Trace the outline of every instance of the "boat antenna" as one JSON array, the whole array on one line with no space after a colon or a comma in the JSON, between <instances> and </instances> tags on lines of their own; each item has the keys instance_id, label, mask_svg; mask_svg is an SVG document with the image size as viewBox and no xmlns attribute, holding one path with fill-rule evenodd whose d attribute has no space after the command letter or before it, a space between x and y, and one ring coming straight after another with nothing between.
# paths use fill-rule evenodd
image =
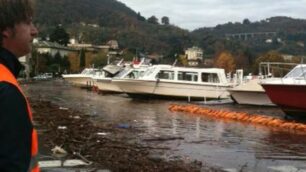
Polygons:
<instances>
[{"instance_id":1,"label":"boat antenna","mask_svg":"<svg viewBox=\"0 0 306 172\"><path fill-rule=\"evenodd\" d=\"M175 60L173 64L172 63L173 68L176 64L177 62L177 54L174 54Z\"/></svg>"},{"instance_id":2,"label":"boat antenna","mask_svg":"<svg viewBox=\"0 0 306 172\"><path fill-rule=\"evenodd\" d=\"M117 66L123 65L122 64L124 60L124 58L123 58L117 63Z\"/></svg>"},{"instance_id":3,"label":"boat antenna","mask_svg":"<svg viewBox=\"0 0 306 172\"><path fill-rule=\"evenodd\" d=\"M177 62L177 59L175 59L174 63L172 64L173 68L176 64Z\"/></svg>"}]
</instances>

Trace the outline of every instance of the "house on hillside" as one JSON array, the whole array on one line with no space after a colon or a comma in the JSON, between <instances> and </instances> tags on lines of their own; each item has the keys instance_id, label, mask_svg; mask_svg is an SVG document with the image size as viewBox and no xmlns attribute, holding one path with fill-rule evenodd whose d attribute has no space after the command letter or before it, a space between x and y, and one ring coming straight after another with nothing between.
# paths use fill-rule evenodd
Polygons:
<instances>
[{"instance_id":1,"label":"house on hillside","mask_svg":"<svg viewBox=\"0 0 306 172\"><path fill-rule=\"evenodd\" d=\"M55 55L56 54L58 53L62 56L60 57L68 56L69 53L77 53L78 51L78 50L73 48L64 46L54 42L44 41L36 41L34 44L34 46L37 52L41 54L43 54L47 53L54 57Z\"/></svg>"},{"instance_id":2,"label":"house on hillside","mask_svg":"<svg viewBox=\"0 0 306 172\"><path fill-rule=\"evenodd\" d=\"M82 43L84 44L76 43L72 43L67 45L69 46L67 47L73 48L78 50L85 49L87 51L98 51L96 52L101 51L107 53L109 52L110 46L108 45L100 45L86 44Z\"/></svg>"},{"instance_id":3,"label":"house on hillside","mask_svg":"<svg viewBox=\"0 0 306 172\"><path fill-rule=\"evenodd\" d=\"M201 48L194 46L192 48L188 48L185 52L185 53L188 63L189 66L197 66L199 65L202 60L203 62L203 50Z\"/></svg>"},{"instance_id":4,"label":"house on hillside","mask_svg":"<svg viewBox=\"0 0 306 172\"><path fill-rule=\"evenodd\" d=\"M112 40L108 41L106 45L108 45L111 49L115 50L119 49L119 45L117 41L115 40Z\"/></svg>"}]
</instances>

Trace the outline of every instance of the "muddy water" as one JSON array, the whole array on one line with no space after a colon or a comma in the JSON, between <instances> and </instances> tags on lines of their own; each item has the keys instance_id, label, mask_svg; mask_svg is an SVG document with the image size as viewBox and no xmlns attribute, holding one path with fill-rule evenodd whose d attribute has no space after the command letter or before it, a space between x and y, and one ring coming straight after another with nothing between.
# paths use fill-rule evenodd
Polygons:
<instances>
[{"instance_id":1,"label":"muddy water","mask_svg":"<svg viewBox=\"0 0 306 172\"><path fill-rule=\"evenodd\" d=\"M163 146L171 147L174 153L168 153L165 158L170 158L183 157L192 160L196 159L205 163L217 166L229 171L285 171L306 171L306 133L291 133L283 131L278 131L271 128L236 122L231 122L175 112L169 112L167 108L172 103L186 103L171 101L159 100L139 101L133 100L124 95L99 95L95 93L73 87L60 80L35 83L23 86L29 96L36 97L49 100L63 107L75 109L79 110L95 117L95 121L103 123L104 121L115 123L122 127L131 127L140 128L146 132L138 136L140 140L144 138L163 137L183 137L185 140L174 140L158 143ZM283 114L278 108L272 107L267 108L228 104L226 105L210 105L211 108L226 109L237 111L242 111L276 117L283 118Z\"/></svg>"}]
</instances>

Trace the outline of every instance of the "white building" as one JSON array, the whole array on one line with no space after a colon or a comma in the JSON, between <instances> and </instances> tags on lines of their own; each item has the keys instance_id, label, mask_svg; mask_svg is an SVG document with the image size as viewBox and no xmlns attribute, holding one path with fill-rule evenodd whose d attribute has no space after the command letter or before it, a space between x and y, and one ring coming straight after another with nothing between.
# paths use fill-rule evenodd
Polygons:
<instances>
[{"instance_id":1,"label":"white building","mask_svg":"<svg viewBox=\"0 0 306 172\"><path fill-rule=\"evenodd\" d=\"M107 42L107 45L112 49L119 49L119 45L117 41L115 40L111 40Z\"/></svg>"},{"instance_id":2,"label":"white building","mask_svg":"<svg viewBox=\"0 0 306 172\"><path fill-rule=\"evenodd\" d=\"M203 61L203 50L201 48L197 47L193 46L195 47L189 48L185 51L186 58L187 56L188 64L191 66L195 66L199 65L199 61Z\"/></svg>"},{"instance_id":3,"label":"white building","mask_svg":"<svg viewBox=\"0 0 306 172\"><path fill-rule=\"evenodd\" d=\"M34 44L37 51L38 52L42 54L47 53L51 55L51 56L55 56L55 54L59 53L62 57L67 56L69 53L78 51L76 49L64 46L57 43L45 41L40 41Z\"/></svg>"}]
</instances>

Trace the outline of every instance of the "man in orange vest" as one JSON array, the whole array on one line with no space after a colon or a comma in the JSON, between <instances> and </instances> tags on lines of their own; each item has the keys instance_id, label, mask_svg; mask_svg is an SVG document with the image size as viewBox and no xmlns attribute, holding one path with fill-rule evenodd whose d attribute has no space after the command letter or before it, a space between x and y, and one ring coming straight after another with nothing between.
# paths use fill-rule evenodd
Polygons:
<instances>
[{"instance_id":1,"label":"man in orange vest","mask_svg":"<svg viewBox=\"0 0 306 172\"><path fill-rule=\"evenodd\" d=\"M0 38L0 172L39 172L37 160L38 145L37 140L37 134L32 124L32 115L30 107L27 100L22 91L16 79L22 66L18 60L18 58L27 54L31 51L32 40L37 35L38 31L32 22L33 10L33 5L31 0L0 0L0 29L1 33Z\"/></svg>"}]
</instances>

